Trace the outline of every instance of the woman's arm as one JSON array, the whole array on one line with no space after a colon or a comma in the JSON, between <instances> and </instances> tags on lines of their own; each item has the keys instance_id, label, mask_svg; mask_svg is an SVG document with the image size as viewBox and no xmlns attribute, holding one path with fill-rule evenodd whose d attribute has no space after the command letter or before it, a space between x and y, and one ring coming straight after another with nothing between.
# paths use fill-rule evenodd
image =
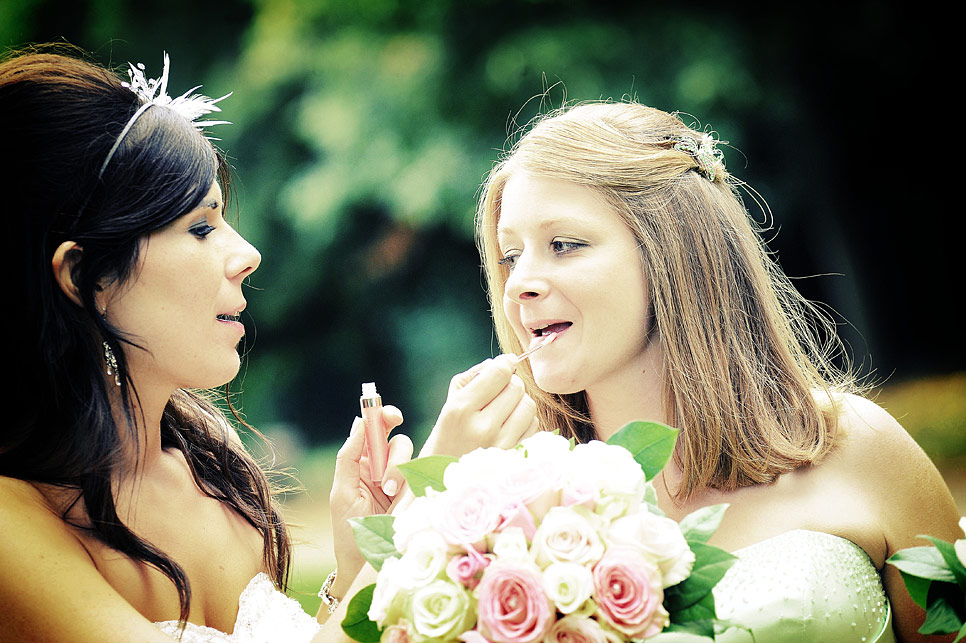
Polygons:
<instances>
[{"instance_id":1,"label":"woman's arm","mask_svg":"<svg viewBox=\"0 0 966 643\"><path fill-rule=\"evenodd\" d=\"M885 559L904 548L930 545L918 535L929 535L948 541L963 537L958 526L958 512L949 490L935 466L902 426L887 412L869 400L848 396L844 413L845 429L858 462L853 474L865 478L859 484L867 485L874 493L877 514L885 543ZM954 637L927 637L917 632L925 617L924 611L911 600L897 567L885 563L882 569L883 584L892 606L894 629L900 641L951 641Z\"/></svg>"},{"instance_id":2,"label":"woman's arm","mask_svg":"<svg viewBox=\"0 0 966 643\"><path fill-rule=\"evenodd\" d=\"M516 374L517 355L503 354L479 364L468 370L453 377L449 386L448 395L435 425L419 456L436 455L460 456L479 447L511 448L539 429L535 402L526 394L523 382Z\"/></svg>"},{"instance_id":3,"label":"woman's arm","mask_svg":"<svg viewBox=\"0 0 966 643\"><path fill-rule=\"evenodd\" d=\"M451 380L447 400L420 456L437 455L461 455L479 447L511 447L538 430L535 404L525 393L522 381L514 375L516 360L514 355L500 355L457 375ZM389 499L366 480L367 465L362 450L364 432L358 420L353 426L349 437L338 453L330 505L339 575L329 593L342 601L331 617L323 604L316 618L324 626L316 641L351 641L340 629L348 600L362 588L376 581L375 571L364 562L355 545L348 518L385 512ZM398 475L397 465L409 459L413 449L410 441L408 453L403 447L390 448L390 464L386 476ZM401 510L413 497L406 490L394 499L392 511Z\"/></svg>"},{"instance_id":4,"label":"woman's arm","mask_svg":"<svg viewBox=\"0 0 966 643\"><path fill-rule=\"evenodd\" d=\"M171 639L134 609L99 573L87 551L65 523L51 510L42 494L31 484L0 476L0 623L0 642L63 641L101 643L112 640L141 641L148 643L171 643Z\"/></svg>"}]
</instances>

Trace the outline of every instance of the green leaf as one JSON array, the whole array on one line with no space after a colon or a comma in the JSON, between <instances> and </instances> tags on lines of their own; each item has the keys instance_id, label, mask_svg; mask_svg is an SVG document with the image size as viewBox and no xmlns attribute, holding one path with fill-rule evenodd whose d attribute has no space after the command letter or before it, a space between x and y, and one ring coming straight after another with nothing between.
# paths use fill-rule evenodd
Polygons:
<instances>
[{"instance_id":1,"label":"green leaf","mask_svg":"<svg viewBox=\"0 0 966 643\"><path fill-rule=\"evenodd\" d=\"M954 640L953 643L957 643L965 637L966 637L966 623L964 623L962 627L960 629L957 636Z\"/></svg>"},{"instance_id":2,"label":"green leaf","mask_svg":"<svg viewBox=\"0 0 966 643\"><path fill-rule=\"evenodd\" d=\"M928 594L929 588L933 581L916 576L900 571L908 593L915 603L924 609L927 607Z\"/></svg>"},{"instance_id":3,"label":"green leaf","mask_svg":"<svg viewBox=\"0 0 966 643\"><path fill-rule=\"evenodd\" d=\"M947 582L955 582L955 578L938 549L934 547L923 546L903 549L892 555L886 562L893 565L906 574L926 579Z\"/></svg>"},{"instance_id":4,"label":"green leaf","mask_svg":"<svg viewBox=\"0 0 966 643\"><path fill-rule=\"evenodd\" d=\"M644 500L647 505L649 512L659 516L665 517L667 515L660 507L658 503L658 498L655 487L652 482L648 481L645 484L645 489Z\"/></svg>"},{"instance_id":5,"label":"green leaf","mask_svg":"<svg viewBox=\"0 0 966 643\"><path fill-rule=\"evenodd\" d=\"M928 604L925 621L918 631L923 634L942 634L959 632L963 626L966 619L966 605L964 607L963 592L955 583L933 582L929 591Z\"/></svg>"},{"instance_id":6,"label":"green leaf","mask_svg":"<svg viewBox=\"0 0 966 643\"><path fill-rule=\"evenodd\" d=\"M680 583L666 589L664 604L666 609L671 613L682 612L699 603L705 610L709 605L705 602L706 597L711 595L711 590L720 580L736 560L735 556L719 548L698 542L688 543L696 557L690 576ZM713 611L711 614L699 618L715 618ZM691 615L688 619L699 620L698 615ZM713 610L713 599L709 606Z\"/></svg>"},{"instance_id":7,"label":"green leaf","mask_svg":"<svg viewBox=\"0 0 966 643\"><path fill-rule=\"evenodd\" d=\"M687 515L680 523L681 530L687 541L705 543L716 531L728 506L727 502L721 504L703 507Z\"/></svg>"},{"instance_id":8,"label":"green leaf","mask_svg":"<svg viewBox=\"0 0 966 643\"><path fill-rule=\"evenodd\" d=\"M678 629L713 638L714 632L715 604L713 594L709 592L697 602L684 609L676 611L670 613L671 622L675 624Z\"/></svg>"},{"instance_id":9,"label":"green leaf","mask_svg":"<svg viewBox=\"0 0 966 643\"><path fill-rule=\"evenodd\" d=\"M415 459L398 466L415 496L424 496L428 487L444 492L443 473L448 465L458 460L454 457L438 455Z\"/></svg>"},{"instance_id":10,"label":"green leaf","mask_svg":"<svg viewBox=\"0 0 966 643\"><path fill-rule=\"evenodd\" d=\"M641 466L647 480L650 480L659 473L670 459L679 431L661 423L636 421L627 424L607 440L608 444L621 446L627 449Z\"/></svg>"},{"instance_id":11,"label":"green leaf","mask_svg":"<svg viewBox=\"0 0 966 643\"><path fill-rule=\"evenodd\" d=\"M677 635L673 639L675 643L684 642L689 642L714 641L714 622L710 620L703 620L684 623L676 623L672 622L669 626L665 628L664 632L673 632ZM680 637L681 633L691 635L686 637Z\"/></svg>"},{"instance_id":12,"label":"green leaf","mask_svg":"<svg viewBox=\"0 0 966 643\"><path fill-rule=\"evenodd\" d=\"M375 622L369 620L367 615L375 589L375 584L371 584L359 591L350 601L344 618L341 624L342 629L351 639L360 643L378 643L381 637L381 630Z\"/></svg>"},{"instance_id":13,"label":"green leaf","mask_svg":"<svg viewBox=\"0 0 966 643\"><path fill-rule=\"evenodd\" d=\"M383 562L388 558L400 557L400 553L395 548L393 538L394 533L393 526L394 517L390 515L373 515L360 518L353 518L349 520L353 530L356 543L363 556L377 571L381 569Z\"/></svg>"},{"instance_id":14,"label":"green leaf","mask_svg":"<svg viewBox=\"0 0 966 643\"><path fill-rule=\"evenodd\" d=\"M934 545L959 586L966 591L966 572L955 551L954 544L929 536L919 536L931 541Z\"/></svg>"}]
</instances>

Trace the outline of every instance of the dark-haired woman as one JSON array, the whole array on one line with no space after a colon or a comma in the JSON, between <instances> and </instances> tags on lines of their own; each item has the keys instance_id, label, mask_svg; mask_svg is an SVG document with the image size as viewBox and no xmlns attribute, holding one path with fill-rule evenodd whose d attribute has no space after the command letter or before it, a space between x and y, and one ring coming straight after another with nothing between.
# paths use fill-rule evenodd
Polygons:
<instances>
[{"instance_id":1,"label":"dark-haired woman","mask_svg":"<svg viewBox=\"0 0 966 643\"><path fill-rule=\"evenodd\" d=\"M9 302L8 363L16 375L4 394L7 413L0 434L0 641L171 641L235 641L286 642L333 640L341 617L322 625L283 594L289 567L289 539L266 475L256 464L219 408L198 391L226 384L238 372L245 280L258 267L261 255L224 220L228 166L201 131L219 101L197 95L167 96L168 63L160 80L148 79L140 66L129 69L129 83L100 66L46 47L0 59L0 137L5 168L0 174ZM427 452L453 450L469 431L475 443L511 443L536 430L535 409L507 357L479 366L454 385ZM363 563L346 526L348 518L387 510L392 498L384 493L401 482L395 463L410 458L413 444L403 435L392 438L386 478L370 482L358 418L339 458L331 501L339 575L326 585L326 595L343 597ZM396 408L383 411L391 428L403 420ZM322 609L317 621L326 621L330 611Z\"/></svg>"}]
</instances>

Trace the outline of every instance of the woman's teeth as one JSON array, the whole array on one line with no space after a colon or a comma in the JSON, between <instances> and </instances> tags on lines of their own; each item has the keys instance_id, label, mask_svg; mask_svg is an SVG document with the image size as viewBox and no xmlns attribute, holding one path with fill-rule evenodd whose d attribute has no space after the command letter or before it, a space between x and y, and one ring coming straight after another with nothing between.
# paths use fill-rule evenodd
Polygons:
<instances>
[{"instance_id":1,"label":"woman's teeth","mask_svg":"<svg viewBox=\"0 0 966 643\"><path fill-rule=\"evenodd\" d=\"M573 324L570 322L561 322L552 324L534 331L535 336L540 337L550 334L559 333L568 328Z\"/></svg>"},{"instance_id":2,"label":"woman's teeth","mask_svg":"<svg viewBox=\"0 0 966 643\"><path fill-rule=\"evenodd\" d=\"M225 321L240 321L240 314L217 314L217 319Z\"/></svg>"}]
</instances>

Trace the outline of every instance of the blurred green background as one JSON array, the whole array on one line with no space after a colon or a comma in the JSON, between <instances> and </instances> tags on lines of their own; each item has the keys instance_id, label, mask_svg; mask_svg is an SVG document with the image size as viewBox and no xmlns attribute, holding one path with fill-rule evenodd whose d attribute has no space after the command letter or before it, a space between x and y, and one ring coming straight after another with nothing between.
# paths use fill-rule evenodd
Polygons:
<instances>
[{"instance_id":1,"label":"blurred green background","mask_svg":"<svg viewBox=\"0 0 966 643\"><path fill-rule=\"evenodd\" d=\"M321 530L332 456L357 412L360 382L375 381L386 401L404 409L407 430L420 445L442 404L449 378L495 352L471 221L480 182L512 132L542 110L572 100L632 97L659 108L684 111L731 143L725 150L729 169L760 191L775 213L768 245L805 295L828 304L860 370L884 385L878 400L899 417L938 464L956 491L961 510L966 441L966 381L960 316L950 304L962 295L959 237L949 231L962 216L949 180L961 173L961 135L944 123L957 113L943 83L929 78L951 73L939 44L953 25L923 8L865 1L828 9L797 3L755 4L754 11L727 3L668 4L582 0L163 0L0 0L0 48L13 48L31 42L66 41L90 51L96 60L120 68L128 61L145 62L150 77L159 75L163 50L172 55L171 94L202 84L210 97L235 92L221 104L233 125L214 130L236 167L239 227L264 255L247 296L248 360L234 387L249 421L274 439L280 463L295 467L308 490L290 509L319 554L302 558L306 587L316 587L330 551Z\"/></svg>"}]
</instances>

